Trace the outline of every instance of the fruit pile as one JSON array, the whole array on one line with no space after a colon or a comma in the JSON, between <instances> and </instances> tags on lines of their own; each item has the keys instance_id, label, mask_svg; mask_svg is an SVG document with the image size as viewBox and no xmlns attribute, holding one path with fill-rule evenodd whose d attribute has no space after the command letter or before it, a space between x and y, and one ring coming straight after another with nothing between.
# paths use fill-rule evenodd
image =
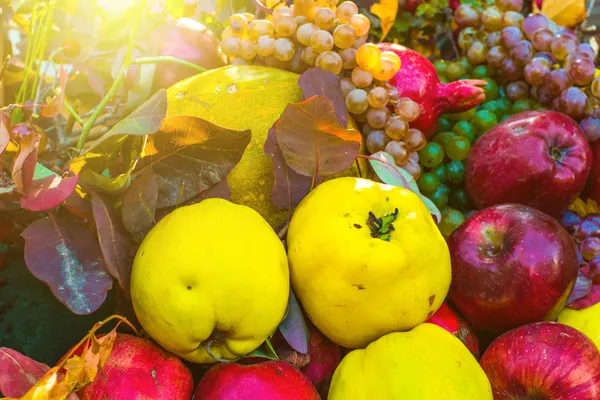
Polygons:
<instances>
[{"instance_id":1,"label":"fruit pile","mask_svg":"<svg viewBox=\"0 0 600 400\"><path fill-rule=\"evenodd\" d=\"M508 98L515 103L515 107L522 111L544 107L562 112L581 122L582 128L593 141L598 137L600 121L595 110L600 98L600 82L594 62L595 52L588 43L579 43L577 36L572 30L559 26L542 14L532 14L526 17L520 12L523 7L523 0L499 0L493 5L480 9L471 4L462 4L454 11L454 20L459 30L457 40L458 45L470 63L477 67L487 64L488 70L501 84L505 85ZM450 79L464 72L459 65L453 64L446 68L446 73Z\"/></svg>"}]
</instances>

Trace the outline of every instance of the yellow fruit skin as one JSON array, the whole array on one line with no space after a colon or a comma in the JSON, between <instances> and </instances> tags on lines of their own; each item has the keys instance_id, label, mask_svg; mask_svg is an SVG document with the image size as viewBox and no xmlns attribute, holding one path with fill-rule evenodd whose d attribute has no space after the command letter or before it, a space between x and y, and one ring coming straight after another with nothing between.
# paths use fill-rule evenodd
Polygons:
<instances>
[{"instance_id":1,"label":"yellow fruit skin","mask_svg":"<svg viewBox=\"0 0 600 400\"><path fill-rule=\"evenodd\" d=\"M390 332L409 330L423 322L440 307L449 289L451 278L450 254L447 245L426 207L417 196L409 190L359 178L346 177L330 180L320 185L301 202L293 215L288 233L288 254L293 287L312 322L328 337L339 345L350 348L360 348ZM371 210L378 218L394 212L396 207L399 213L389 242L373 237L366 221Z\"/></svg>"},{"instance_id":2,"label":"yellow fruit skin","mask_svg":"<svg viewBox=\"0 0 600 400\"><path fill-rule=\"evenodd\" d=\"M572 327L587 335L596 345L600 350L600 303L581 310L577 310L566 308L563 309L558 316L558 322Z\"/></svg>"},{"instance_id":3,"label":"yellow fruit skin","mask_svg":"<svg viewBox=\"0 0 600 400\"><path fill-rule=\"evenodd\" d=\"M131 279L131 296L135 312L142 326L158 344L180 357L193 362L208 363L215 361L205 351L207 340L212 337L211 352L218 358L233 359L253 351L274 331L284 316L289 295L289 272L285 249L272 228L258 213L250 208L221 199L206 199L199 203L179 208L160 220L144 239L135 257Z\"/></svg>"},{"instance_id":4,"label":"yellow fruit skin","mask_svg":"<svg viewBox=\"0 0 600 400\"><path fill-rule=\"evenodd\" d=\"M493 396L490 383L483 370L470 352L456 337L436 325L424 323L407 332L391 333L372 343L365 350L355 350L346 355L334 373L329 392L328 400L492 400Z\"/></svg>"},{"instance_id":5,"label":"yellow fruit skin","mask_svg":"<svg viewBox=\"0 0 600 400\"><path fill-rule=\"evenodd\" d=\"M231 199L234 203L247 205L260 213L274 228L285 222L288 217L288 210L277 210L271 203L271 193L274 181L271 158L265 154L263 148L269 130L289 104L300 102L303 98L301 89L298 85L299 75L283 70L266 67L249 65L223 67L202 73L181 82L168 89L168 115L189 115L204 119L225 127L238 130L251 129L252 139L241 160L228 176L227 181L231 189ZM361 159L341 175L360 176L366 177L368 169L368 161ZM350 118L349 127L356 128Z\"/></svg>"}]
</instances>

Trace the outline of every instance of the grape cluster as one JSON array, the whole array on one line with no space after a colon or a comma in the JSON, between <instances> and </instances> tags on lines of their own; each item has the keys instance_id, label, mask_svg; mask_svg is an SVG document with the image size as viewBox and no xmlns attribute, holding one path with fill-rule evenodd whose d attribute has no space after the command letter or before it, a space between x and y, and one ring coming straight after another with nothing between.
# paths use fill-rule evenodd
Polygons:
<instances>
[{"instance_id":1,"label":"grape cluster","mask_svg":"<svg viewBox=\"0 0 600 400\"><path fill-rule=\"evenodd\" d=\"M582 126L588 135L595 133L600 122L593 114L593 110L600 102L600 81L594 62L596 56L592 47L586 43L579 43L576 35L572 30L559 26L542 14L532 14L526 17L519 13L523 6L523 0L498 0L495 5L481 10L470 4L462 4L455 10L454 20L460 29L457 42L468 61L474 65L486 65L492 70L498 81L505 85L507 94L512 102L529 103L527 109L535 108L535 102L546 108L562 112L579 121L588 119Z\"/></svg>"},{"instance_id":2,"label":"grape cluster","mask_svg":"<svg viewBox=\"0 0 600 400\"><path fill-rule=\"evenodd\" d=\"M600 214L594 213L588 214L583 218L575 212L569 210L564 213L561 218L561 223L571 235L575 243L578 250L579 259L581 268L587 268L587 275L593 279L594 283L600 283Z\"/></svg>"}]
</instances>

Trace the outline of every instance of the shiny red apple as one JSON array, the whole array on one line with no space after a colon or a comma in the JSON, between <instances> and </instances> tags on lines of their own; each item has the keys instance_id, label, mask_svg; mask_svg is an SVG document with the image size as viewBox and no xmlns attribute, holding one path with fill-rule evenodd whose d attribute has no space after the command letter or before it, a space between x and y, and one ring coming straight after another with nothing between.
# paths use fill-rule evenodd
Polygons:
<instances>
[{"instance_id":1,"label":"shiny red apple","mask_svg":"<svg viewBox=\"0 0 600 400\"><path fill-rule=\"evenodd\" d=\"M451 333L463 342L468 349L469 349L476 359L479 359L480 355L478 339L474 331L466 322L463 318L458 315L454 309L445 302L444 302L438 310L427 320L425 322L431 323L439 326Z\"/></svg>"},{"instance_id":2,"label":"shiny red apple","mask_svg":"<svg viewBox=\"0 0 600 400\"><path fill-rule=\"evenodd\" d=\"M126 334L118 334L108 360L93 381L78 392L80 400L141 400L145 399L164 400L189 400L194 388L192 374L179 358L167 352L149 340Z\"/></svg>"},{"instance_id":3,"label":"shiny red apple","mask_svg":"<svg viewBox=\"0 0 600 400\"><path fill-rule=\"evenodd\" d=\"M518 203L533 207L553 216L558 217L580 193L584 189L592 164L592 152L585 135L577 123L567 115L552 111L529 111L514 115L483 134L475 143L469 154L465 174L465 182L467 193L478 209L496 204L509 203Z\"/></svg>"},{"instance_id":4,"label":"shiny red apple","mask_svg":"<svg viewBox=\"0 0 600 400\"><path fill-rule=\"evenodd\" d=\"M199 383L194 394L194 399L209 400L238 400L261 399L294 400L319 400L319 395L310 380L298 370L288 363L283 361L269 361L256 364L246 365L231 363L221 363L210 368Z\"/></svg>"},{"instance_id":5,"label":"shiny red apple","mask_svg":"<svg viewBox=\"0 0 600 400\"><path fill-rule=\"evenodd\" d=\"M585 191L586 196L590 198L600 204L600 140L598 140L591 144L591 146L593 157L593 161L591 171L587 183Z\"/></svg>"},{"instance_id":6,"label":"shiny red apple","mask_svg":"<svg viewBox=\"0 0 600 400\"><path fill-rule=\"evenodd\" d=\"M517 204L505 204L489 207L476 213L455 230L448 239L452 262L452 279L449 298L464 318L478 331L498 334L519 326L529 323L552 319L561 310L573 288L578 273L578 258L575 245L567 231L553 218L533 208Z\"/></svg>"},{"instance_id":7,"label":"shiny red apple","mask_svg":"<svg viewBox=\"0 0 600 400\"><path fill-rule=\"evenodd\" d=\"M519 327L500 336L488 347L481 360L481 365L491 383L495 400L535 399L546 400L585 400L600 399L600 351L589 338L572 327L553 322L540 322Z\"/></svg>"}]
</instances>

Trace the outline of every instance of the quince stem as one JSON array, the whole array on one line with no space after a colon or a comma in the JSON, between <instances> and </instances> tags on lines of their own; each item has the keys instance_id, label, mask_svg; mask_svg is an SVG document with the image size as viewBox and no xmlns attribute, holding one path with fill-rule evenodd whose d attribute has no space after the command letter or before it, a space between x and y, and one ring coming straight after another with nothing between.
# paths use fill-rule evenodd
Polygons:
<instances>
[{"instance_id":1,"label":"quince stem","mask_svg":"<svg viewBox=\"0 0 600 400\"><path fill-rule=\"evenodd\" d=\"M374 215L373 212L369 212L369 216L367 222L367 224L371 230L371 236L385 241L391 241L391 232L395 230L393 223L396 219L399 212L397 207L394 212L379 218Z\"/></svg>"}]
</instances>

